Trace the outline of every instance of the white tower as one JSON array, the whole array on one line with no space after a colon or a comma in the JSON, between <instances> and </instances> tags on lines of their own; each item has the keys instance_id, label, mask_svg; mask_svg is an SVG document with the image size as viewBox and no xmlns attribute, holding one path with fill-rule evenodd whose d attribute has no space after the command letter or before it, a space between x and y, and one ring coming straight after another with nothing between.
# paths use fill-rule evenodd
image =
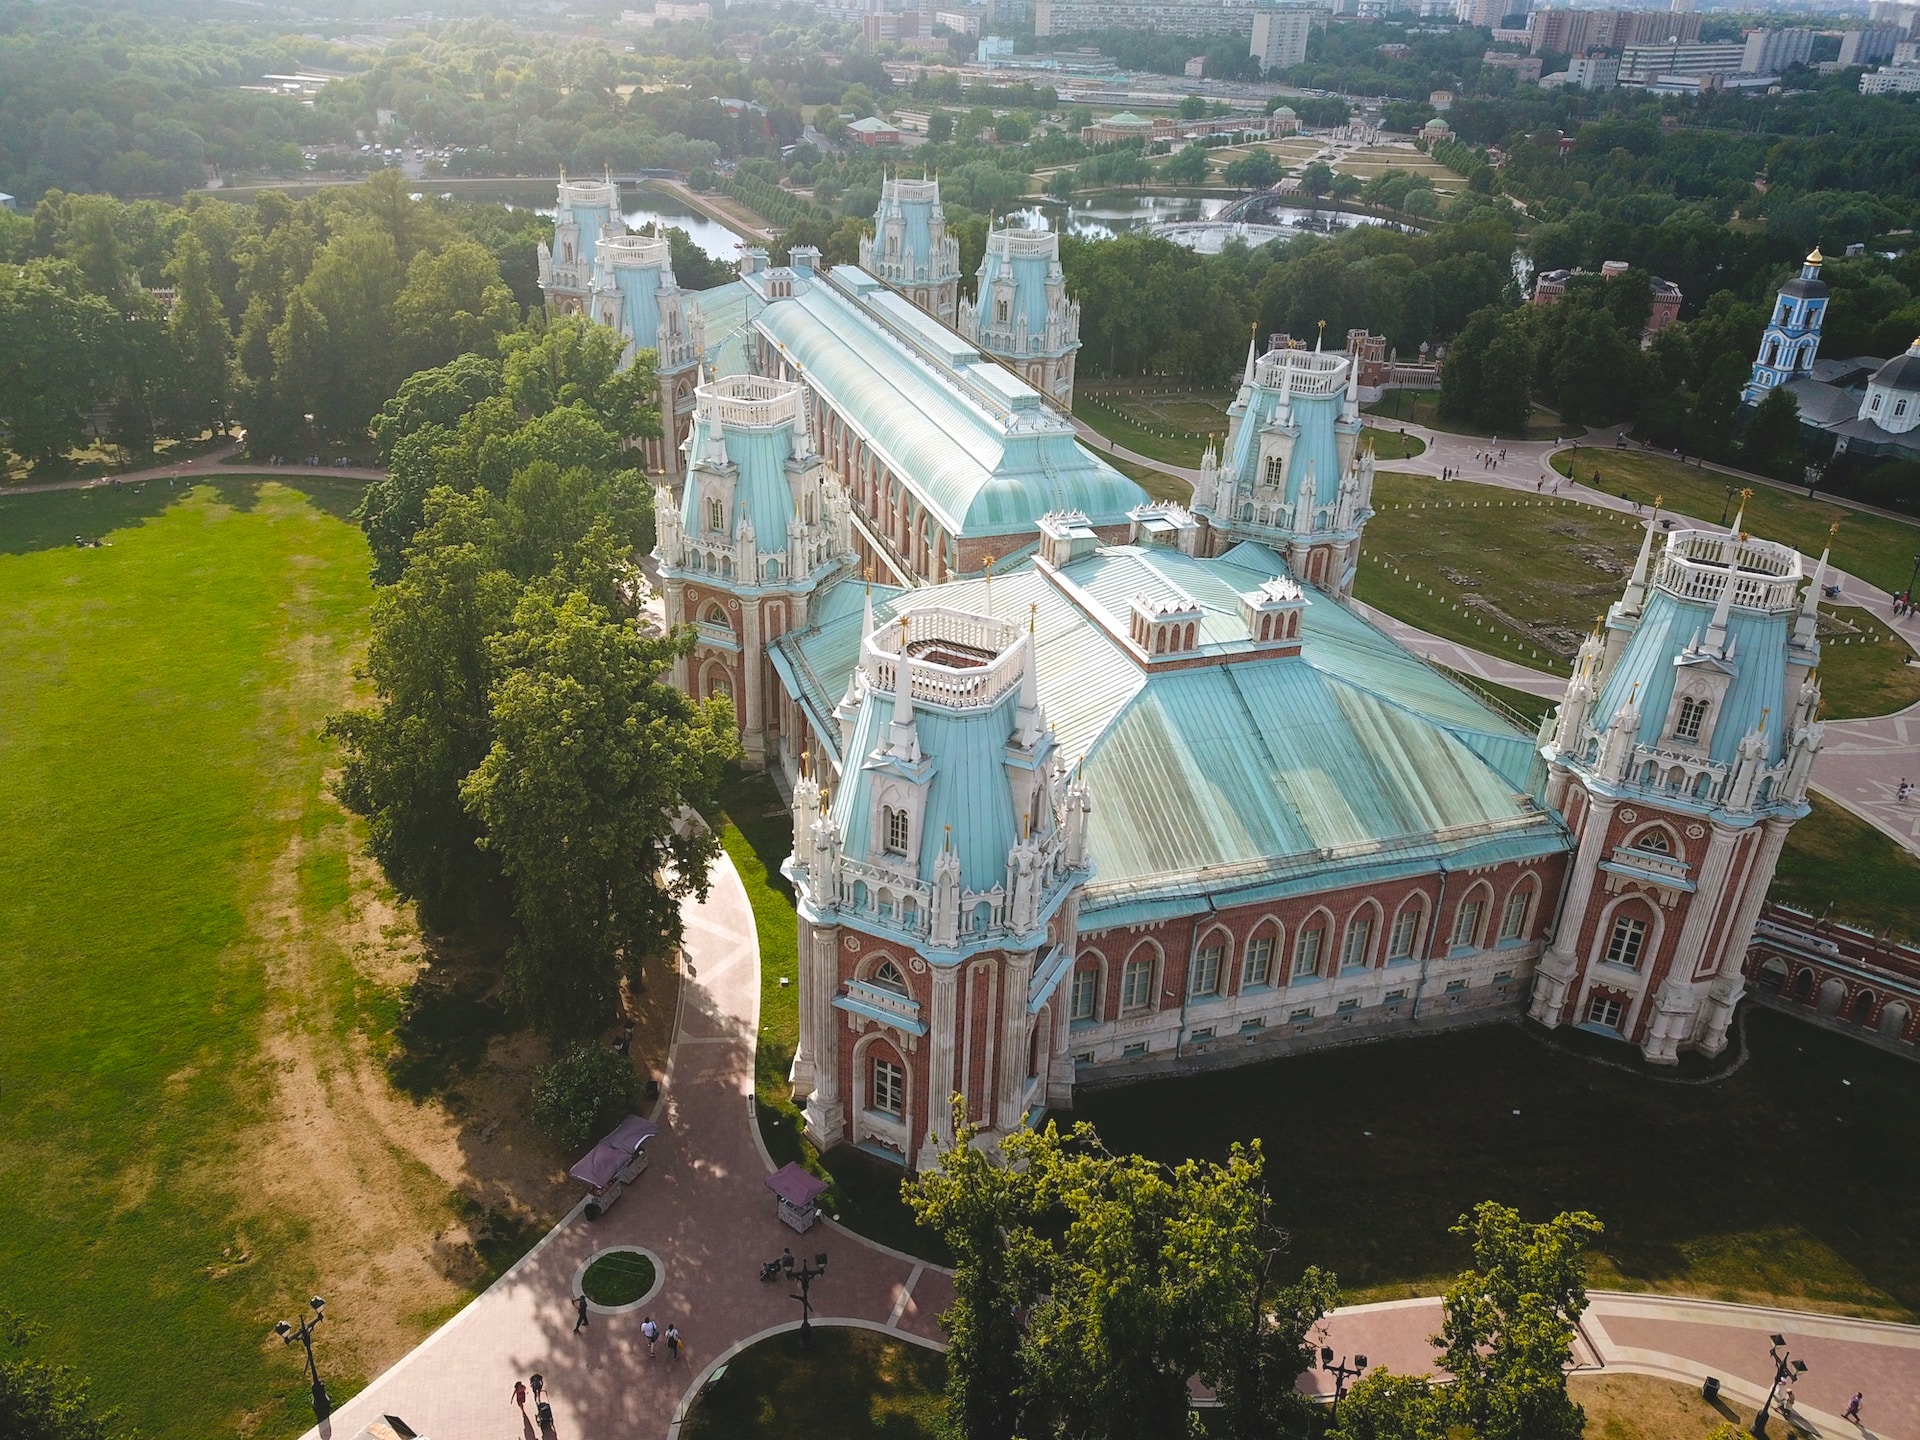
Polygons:
<instances>
[{"instance_id":1,"label":"white tower","mask_svg":"<svg viewBox=\"0 0 1920 1440\"><path fill-rule=\"evenodd\" d=\"M956 322L960 268L958 239L947 234L937 180L884 179L881 200L875 215L875 235L860 242L860 267L906 295L915 305L952 327Z\"/></svg>"},{"instance_id":2,"label":"white tower","mask_svg":"<svg viewBox=\"0 0 1920 1440\"><path fill-rule=\"evenodd\" d=\"M569 180L563 175L559 184L553 246L541 245L538 252L539 282L549 308L554 313L581 313L587 309L597 253L603 233L626 233L619 216L617 187L609 180Z\"/></svg>"},{"instance_id":3,"label":"white tower","mask_svg":"<svg viewBox=\"0 0 1920 1440\"><path fill-rule=\"evenodd\" d=\"M1824 733L1819 720L1817 604L1826 556L1803 591L1800 559L1793 549L1730 532L1675 530L1655 557L1653 519L1625 594L1582 648L1564 702L1540 732L1549 769L1547 801L1563 814L1578 845L1552 945L1538 967L1529 1014L1549 1027L1570 1023L1629 1040L1655 1063L1674 1063L1683 1048L1718 1054L1743 986L1741 965L1790 825L1807 813L1806 782Z\"/></svg>"},{"instance_id":4,"label":"white tower","mask_svg":"<svg viewBox=\"0 0 1920 1440\"><path fill-rule=\"evenodd\" d=\"M1051 229L1002 228L989 230L978 276L977 300L960 300L958 328L961 334L1014 369L1063 411L1071 412L1076 353L1079 348L1080 303L1067 298L1057 235Z\"/></svg>"}]
</instances>

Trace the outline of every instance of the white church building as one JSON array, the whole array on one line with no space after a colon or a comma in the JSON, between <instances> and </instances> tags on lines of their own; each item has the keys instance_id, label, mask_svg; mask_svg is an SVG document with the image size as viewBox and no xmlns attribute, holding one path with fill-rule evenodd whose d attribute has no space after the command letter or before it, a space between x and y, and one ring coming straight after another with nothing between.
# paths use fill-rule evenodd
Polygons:
<instances>
[{"instance_id":1,"label":"white church building","mask_svg":"<svg viewBox=\"0 0 1920 1440\"><path fill-rule=\"evenodd\" d=\"M867 267L826 267L804 246L782 267L749 249L736 283L681 300L652 343L705 335L677 462L656 488L659 575L669 621L695 637L673 680L692 694L731 696L747 754L791 793L802 1029L792 1080L817 1144L851 1143L913 1167L949 1127L948 1096L995 1133L1071 1101L1076 1085L1517 1014L1614 1035L1660 1063L1724 1047L1748 939L1821 740L1811 580L1793 550L1730 531L1649 529L1631 582L1581 656L1560 711L1531 736L1363 619L1348 603L1374 482L1350 357L1292 346L1248 353L1223 452L1208 454L1191 507L1155 502L1088 448L1026 363L1078 329L1058 272L1054 237L1018 231L983 263L975 297L959 296L933 182L889 182Z\"/></svg>"}]
</instances>

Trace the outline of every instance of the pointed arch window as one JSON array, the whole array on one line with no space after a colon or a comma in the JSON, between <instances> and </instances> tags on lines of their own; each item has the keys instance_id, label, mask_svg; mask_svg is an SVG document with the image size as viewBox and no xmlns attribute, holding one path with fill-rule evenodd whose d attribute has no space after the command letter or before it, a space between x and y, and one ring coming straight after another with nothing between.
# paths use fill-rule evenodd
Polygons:
<instances>
[{"instance_id":1,"label":"pointed arch window","mask_svg":"<svg viewBox=\"0 0 1920 1440\"><path fill-rule=\"evenodd\" d=\"M906 809L883 806L884 834L884 846L887 853L902 856L907 855L910 836L910 817Z\"/></svg>"},{"instance_id":2,"label":"pointed arch window","mask_svg":"<svg viewBox=\"0 0 1920 1440\"><path fill-rule=\"evenodd\" d=\"M1387 959L1390 963L1411 961L1423 913L1422 907L1417 904L1409 904L1397 915L1389 943Z\"/></svg>"},{"instance_id":3,"label":"pointed arch window","mask_svg":"<svg viewBox=\"0 0 1920 1440\"><path fill-rule=\"evenodd\" d=\"M1664 830L1656 828L1647 830L1634 840L1634 848L1651 853L1669 855L1673 852L1670 838Z\"/></svg>"},{"instance_id":4,"label":"pointed arch window","mask_svg":"<svg viewBox=\"0 0 1920 1440\"><path fill-rule=\"evenodd\" d=\"M1632 916L1621 916L1616 918L1610 935L1605 959L1609 963L1637 969L1644 948L1648 927L1645 919Z\"/></svg>"},{"instance_id":5,"label":"pointed arch window","mask_svg":"<svg viewBox=\"0 0 1920 1440\"><path fill-rule=\"evenodd\" d=\"M715 532L724 532L726 528L726 515L724 503L717 496L708 499L707 511L708 529Z\"/></svg>"},{"instance_id":6,"label":"pointed arch window","mask_svg":"<svg viewBox=\"0 0 1920 1440\"><path fill-rule=\"evenodd\" d=\"M1144 1010L1152 1000L1153 962L1150 955L1138 954L1128 960L1123 971L1121 1005L1122 1011Z\"/></svg>"},{"instance_id":7,"label":"pointed arch window","mask_svg":"<svg viewBox=\"0 0 1920 1440\"><path fill-rule=\"evenodd\" d=\"M873 985L904 997L909 993L905 978L898 966L893 960L889 959L882 962L874 971L869 982Z\"/></svg>"}]
</instances>

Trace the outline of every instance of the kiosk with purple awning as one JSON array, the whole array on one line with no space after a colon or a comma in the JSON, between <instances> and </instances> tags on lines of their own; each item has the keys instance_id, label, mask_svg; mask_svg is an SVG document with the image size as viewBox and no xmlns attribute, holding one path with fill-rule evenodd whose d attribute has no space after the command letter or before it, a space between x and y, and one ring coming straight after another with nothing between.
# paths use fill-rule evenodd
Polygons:
<instances>
[{"instance_id":1,"label":"kiosk with purple awning","mask_svg":"<svg viewBox=\"0 0 1920 1440\"><path fill-rule=\"evenodd\" d=\"M627 1186L647 1168L646 1145L658 1131L658 1125L637 1116L629 1115L569 1171L570 1177L585 1183L591 1192L584 1208L587 1218L596 1219L616 1201Z\"/></svg>"},{"instance_id":2,"label":"kiosk with purple awning","mask_svg":"<svg viewBox=\"0 0 1920 1440\"><path fill-rule=\"evenodd\" d=\"M818 1219L817 1200L829 1187L829 1183L807 1172L795 1161L766 1177L765 1185L777 1196L777 1210L782 1221L798 1232L805 1233Z\"/></svg>"}]
</instances>

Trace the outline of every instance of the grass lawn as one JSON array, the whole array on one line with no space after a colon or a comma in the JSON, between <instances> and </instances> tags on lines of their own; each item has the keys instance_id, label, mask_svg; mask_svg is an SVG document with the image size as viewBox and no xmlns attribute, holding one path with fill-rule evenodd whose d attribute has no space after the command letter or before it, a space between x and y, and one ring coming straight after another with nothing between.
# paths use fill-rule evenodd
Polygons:
<instances>
[{"instance_id":1,"label":"grass lawn","mask_svg":"<svg viewBox=\"0 0 1920 1440\"><path fill-rule=\"evenodd\" d=\"M1920 861L1883 833L1817 793L1809 793L1812 813L1789 830L1770 897L1817 915L1832 905L1833 918L1858 927L1920 941Z\"/></svg>"},{"instance_id":2,"label":"grass lawn","mask_svg":"<svg viewBox=\"0 0 1920 1440\"><path fill-rule=\"evenodd\" d=\"M648 1257L636 1251L623 1249L612 1251L596 1259L588 1266L581 1279L581 1290L589 1300L601 1305L616 1306L630 1304L644 1297L653 1287L656 1277L655 1267Z\"/></svg>"},{"instance_id":3,"label":"grass lawn","mask_svg":"<svg viewBox=\"0 0 1920 1440\"><path fill-rule=\"evenodd\" d=\"M1426 446L1425 442L1414 436L1407 435L1396 429L1386 429L1367 426L1362 429L1362 437L1372 441L1376 460L1385 461L1416 457L1424 453Z\"/></svg>"},{"instance_id":4,"label":"grass lawn","mask_svg":"<svg viewBox=\"0 0 1920 1440\"><path fill-rule=\"evenodd\" d=\"M945 1356L940 1352L862 1329L823 1325L813 1328L811 1349L801 1350L797 1331L779 1333L748 1348L728 1362L725 1375L691 1410L681 1432L687 1440L853 1440L933 1440L945 1434Z\"/></svg>"},{"instance_id":5,"label":"grass lawn","mask_svg":"<svg viewBox=\"0 0 1920 1440\"><path fill-rule=\"evenodd\" d=\"M1706 1440L1722 1425L1735 1422L1743 1431L1752 1418L1751 1412L1737 1412L1724 1398L1710 1404L1701 1397L1700 1386L1635 1374L1586 1372L1569 1376L1568 1394L1585 1409L1586 1421L1583 1440Z\"/></svg>"},{"instance_id":6,"label":"grass lawn","mask_svg":"<svg viewBox=\"0 0 1920 1440\"><path fill-rule=\"evenodd\" d=\"M1193 487L1187 481L1166 471L1150 466L1137 464L1115 455L1106 455L1107 462L1140 485L1153 500L1172 501L1184 505L1192 504Z\"/></svg>"},{"instance_id":7,"label":"grass lawn","mask_svg":"<svg viewBox=\"0 0 1920 1440\"><path fill-rule=\"evenodd\" d=\"M1546 715L1555 708L1557 701L1482 679L1476 676L1443 667L1452 676L1484 698L1491 699L1511 712L1509 719L1531 732L1536 730Z\"/></svg>"},{"instance_id":8,"label":"grass lawn","mask_svg":"<svg viewBox=\"0 0 1920 1440\"><path fill-rule=\"evenodd\" d=\"M1367 526L1356 586L1357 598L1425 630L1548 672L1568 674L1572 656L1598 616L1620 595L1644 532L1632 519L1571 501L1531 496L1498 487L1383 471L1376 476L1373 500L1377 513Z\"/></svg>"},{"instance_id":9,"label":"grass lawn","mask_svg":"<svg viewBox=\"0 0 1920 1440\"><path fill-rule=\"evenodd\" d=\"M149 453L130 453L98 441L69 452L60 462L36 467L8 453L0 464L0 488L9 483L36 483L70 478L93 477L142 470L182 462L218 449L229 443L225 438L209 433L192 440L159 439Z\"/></svg>"},{"instance_id":10,"label":"grass lawn","mask_svg":"<svg viewBox=\"0 0 1920 1440\"><path fill-rule=\"evenodd\" d=\"M1431 1292L1469 1259L1449 1226L1480 1199L1499 1199L1538 1219L1570 1207L1594 1211L1607 1226L1590 1268L1594 1284L1851 1313L1909 1322L1920 1316L1920 1238L1911 1222L1920 1178L1920 1066L1781 1014L1748 1006L1742 1018L1750 1053L1745 1065L1700 1084L1704 1067L1683 1064L1679 1077L1640 1067L1628 1050L1580 1034L1556 1038L1515 1024L1359 1046L1082 1095L1076 1117L1093 1121L1108 1145L1172 1161L1192 1155L1222 1158L1231 1140L1264 1139L1277 1220L1292 1230L1294 1263L1326 1265L1340 1277L1347 1303Z\"/></svg>"},{"instance_id":11,"label":"grass lawn","mask_svg":"<svg viewBox=\"0 0 1920 1440\"><path fill-rule=\"evenodd\" d=\"M1376 422L1392 421L1418 424L1431 429L1462 435L1477 436L1487 433L1464 423L1441 419L1438 413L1439 391L1398 390L1389 392L1376 404L1364 408L1365 414L1375 417ZM1528 440L1551 439L1564 433L1565 428L1559 418L1543 408L1537 406L1519 438Z\"/></svg>"},{"instance_id":12,"label":"grass lawn","mask_svg":"<svg viewBox=\"0 0 1920 1440\"><path fill-rule=\"evenodd\" d=\"M1141 418L1133 409L1139 397L1111 394L1094 395L1082 389L1075 393L1073 415L1121 446L1152 459L1190 468L1199 466L1207 443L1207 434ZM1217 434L1224 436L1226 428L1224 413Z\"/></svg>"},{"instance_id":13,"label":"grass lawn","mask_svg":"<svg viewBox=\"0 0 1920 1440\"><path fill-rule=\"evenodd\" d=\"M1378 512L1367 528L1356 586L1358 599L1428 631L1551 673L1565 673L1582 637L1621 593L1645 531L1637 518L1568 500L1537 497L1499 487L1384 471L1376 479L1374 502ZM1920 701L1920 665L1906 664L1913 651L1883 623L1858 606L1824 606L1822 613L1824 715L1833 719L1888 714Z\"/></svg>"},{"instance_id":14,"label":"grass lawn","mask_svg":"<svg viewBox=\"0 0 1920 1440\"><path fill-rule=\"evenodd\" d=\"M348 825L323 794L322 718L346 698L352 657L365 638L370 594L363 537L337 518L360 485L298 481L319 504L277 481L235 478L193 489L160 486L0 498L0 821L0 964L9 1000L0 1025L0 1301L47 1323L38 1353L89 1373L97 1396L150 1438L300 1429L305 1385L267 1328L328 1280L319 1258L311 1211L282 1202L285 1156L260 1143L276 1087L261 1034L299 983L301 1016L287 1024L332 1045L360 1019L346 950L326 935L354 892ZM336 1396L353 1388L351 1359L326 1335ZM446 1187L428 1185L426 1206L445 1225ZM109 537L104 549L74 549L73 534Z\"/></svg>"},{"instance_id":15,"label":"grass lawn","mask_svg":"<svg viewBox=\"0 0 1920 1440\"><path fill-rule=\"evenodd\" d=\"M798 1039L797 924L791 888L777 868L791 851L791 817L770 777L762 773L740 773L731 780L722 794L721 838L745 885L755 916L761 956L761 1016L755 1064L755 1108L763 1139L776 1165L796 1161L833 1184L820 1206L863 1234L895 1248L946 1263L940 1248L918 1228L900 1196L901 1168L845 1146L823 1158L804 1136L804 1114L792 1102L788 1078Z\"/></svg>"},{"instance_id":16,"label":"grass lawn","mask_svg":"<svg viewBox=\"0 0 1920 1440\"><path fill-rule=\"evenodd\" d=\"M1728 489L1751 488L1754 493L1746 508L1745 527L1750 534L1798 547L1804 554L1818 556L1828 543L1828 529L1837 521L1841 527L1833 542L1833 563L1889 593L1904 589L1920 547L1920 526L1850 509L1791 490L1686 466L1667 456L1640 451L1584 448L1576 452L1563 451L1554 456L1554 468L1590 484L1596 468L1602 476L1599 488L1650 504L1656 495L1664 496L1665 509L1716 523L1728 505Z\"/></svg>"}]
</instances>

